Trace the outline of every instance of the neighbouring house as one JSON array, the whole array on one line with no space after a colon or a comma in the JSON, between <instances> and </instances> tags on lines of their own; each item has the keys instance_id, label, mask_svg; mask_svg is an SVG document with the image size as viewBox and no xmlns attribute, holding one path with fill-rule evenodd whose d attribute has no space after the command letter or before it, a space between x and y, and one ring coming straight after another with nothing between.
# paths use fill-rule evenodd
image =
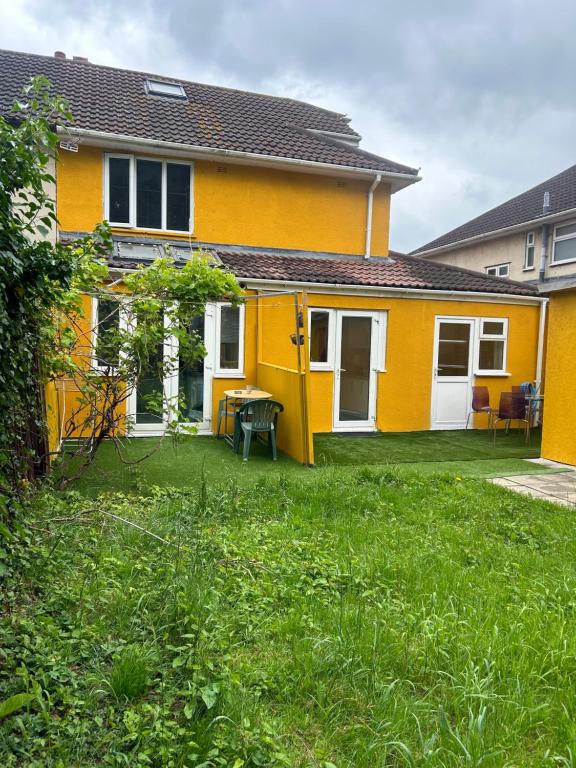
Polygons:
<instances>
[{"instance_id":1,"label":"neighbouring house","mask_svg":"<svg viewBox=\"0 0 576 768\"><path fill-rule=\"evenodd\" d=\"M63 131L56 171L56 197L61 239L89 232L104 218L111 223L114 245L109 264L117 276L148 262L166 245L178 263L194 257L199 249L209 253L216 264L234 272L245 290L247 300L239 307L211 304L196 329L204 335L207 355L202 364L181 373L180 381L157 382L166 392L175 386L187 392L186 419L206 435L214 433L219 403L227 389L255 383L285 404L279 427L279 447L304 463L313 463L313 433L321 432L401 431L466 427L474 382L488 385L494 406L501 391L541 375L543 333L542 300L534 286L388 251L390 196L419 180L417 170L360 149L360 138L344 115L294 100L205 85L162 76L100 66L61 54L50 57L0 51L0 109L5 112L29 77L41 74L52 80L54 92L68 97L76 124ZM144 412L139 391L126 404L136 437L161 433L167 419ZM73 384L62 380L52 394L52 430L57 443L59 426L74 403ZM95 300L85 297L86 323L106 310Z\"/></svg>"},{"instance_id":2,"label":"neighbouring house","mask_svg":"<svg viewBox=\"0 0 576 768\"><path fill-rule=\"evenodd\" d=\"M571 282L576 276L576 169L575 165L500 205L463 224L415 250L413 254L437 262L458 266L496 276L534 284L542 293Z\"/></svg>"}]
</instances>

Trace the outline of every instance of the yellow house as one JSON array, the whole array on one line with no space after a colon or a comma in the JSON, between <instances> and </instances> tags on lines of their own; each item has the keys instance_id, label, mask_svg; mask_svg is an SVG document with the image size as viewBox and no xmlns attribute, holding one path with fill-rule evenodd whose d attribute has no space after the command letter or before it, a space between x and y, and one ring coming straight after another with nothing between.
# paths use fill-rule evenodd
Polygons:
<instances>
[{"instance_id":1,"label":"yellow house","mask_svg":"<svg viewBox=\"0 0 576 768\"><path fill-rule=\"evenodd\" d=\"M562 288L550 293L546 358L545 395L544 416L542 440L542 457L576 466L576 438L574 430L574 417L576 409L576 347L574 339L574 330L576 326L576 281L568 281Z\"/></svg>"},{"instance_id":2,"label":"yellow house","mask_svg":"<svg viewBox=\"0 0 576 768\"><path fill-rule=\"evenodd\" d=\"M532 287L388 251L390 196L419 180L417 170L359 149L360 138L343 115L297 101L187 82L162 76L98 66L83 60L0 52L0 80L8 97L15 98L27 78L41 73L53 81L54 91L69 98L76 124L63 130L55 178L60 237L89 232L102 220L110 221L115 242L109 265L118 276L151 260L160 247L169 246L176 261L185 262L200 248L237 276L247 295L241 307L213 304L197 323L209 352L201 366L182 372L178 382L157 382L157 387L185 389L186 419L206 434L214 434L219 405L225 391L253 383L272 393L285 407L279 426L279 446L302 462L313 464L313 433L334 431L355 432L465 428L470 409L473 384L487 384L494 406L501 391L541 376L543 328L542 301ZM146 414L139 391L126 403L136 436L155 435L165 428L164 419ZM75 392L64 381L50 394L54 445ZM86 299L86 324L93 324L104 307Z\"/></svg>"}]
</instances>

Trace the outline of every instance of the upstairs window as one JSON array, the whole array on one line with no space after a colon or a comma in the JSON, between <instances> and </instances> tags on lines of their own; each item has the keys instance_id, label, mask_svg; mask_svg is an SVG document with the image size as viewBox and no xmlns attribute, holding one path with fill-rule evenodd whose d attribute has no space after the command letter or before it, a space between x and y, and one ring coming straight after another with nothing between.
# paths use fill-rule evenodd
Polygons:
<instances>
[{"instance_id":1,"label":"upstairs window","mask_svg":"<svg viewBox=\"0 0 576 768\"><path fill-rule=\"evenodd\" d=\"M191 192L192 166L188 163L152 160L119 155L107 155L105 169L105 218L113 225L179 232L190 232L192 227L191 212Z\"/></svg>"},{"instance_id":2,"label":"upstairs window","mask_svg":"<svg viewBox=\"0 0 576 768\"><path fill-rule=\"evenodd\" d=\"M506 351L508 324L508 319L490 319L480 319L478 354L478 368L477 373L501 373L505 372L506 364Z\"/></svg>"},{"instance_id":3,"label":"upstairs window","mask_svg":"<svg viewBox=\"0 0 576 768\"><path fill-rule=\"evenodd\" d=\"M485 268L486 274L503 278L509 278L509 263L505 263L503 264L493 265Z\"/></svg>"},{"instance_id":4,"label":"upstairs window","mask_svg":"<svg viewBox=\"0 0 576 768\"><path fill-rule=\"evenodd\" d=\"M530 270L534 269L535 263L535 235L534 230L526 233L525 255L524 270Z\"/></svg>"},{"instance_id":5,"label":"upstairs window","mask_svg":"<svg viewBox=\"0 0 576 768\"><path fill-rule=\"evenodd\" d=\"M560 225L554 228L552 263L560 263L576 261L576 221L571 223Z\"/></svg>"}]
</instances>

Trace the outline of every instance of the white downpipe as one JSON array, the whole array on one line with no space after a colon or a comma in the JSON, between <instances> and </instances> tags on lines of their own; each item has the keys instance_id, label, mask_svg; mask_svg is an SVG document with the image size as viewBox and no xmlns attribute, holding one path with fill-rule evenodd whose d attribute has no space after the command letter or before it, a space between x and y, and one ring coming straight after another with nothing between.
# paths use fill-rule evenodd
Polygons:
<instances>
[{"instance_id":1,"label":"white downpipe","mask_svg":"<svg viewBox=\"0 0 576 768\"><path fill-rule=\"evenodd\" d=\"M365 250L364 258L370 258L371 252L372 219L373 211L373 193L380 183L382 178L381 174L377 174L374 179L368 191L367 212L366 237Z\"/></svg>"},{"instance_id":2,"label":"white downpipe","mask_svg":"<svg viewBox=\"0 0 576 768\"><path fill-rule=\"evenodd\" d=\"M543 356L544 346L544 340L546 324L546 313L548 302L547 298L541 302L540 310L537 354L536 377L536 385L539 391L542 381Z\"/></svg>"}]
</instances>

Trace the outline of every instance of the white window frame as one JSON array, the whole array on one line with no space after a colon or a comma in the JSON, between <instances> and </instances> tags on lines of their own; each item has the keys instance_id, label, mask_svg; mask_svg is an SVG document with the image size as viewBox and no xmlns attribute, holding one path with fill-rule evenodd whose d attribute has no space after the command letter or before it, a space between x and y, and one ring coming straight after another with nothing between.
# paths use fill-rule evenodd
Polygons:
<instances>
[{"instance_id":1,"label":"white window frame","mask_svg":"<svg viewBox=\"0 0 576 768\"><path fill-rule=\"evenodd\" d=\"M374 337L375 349L372 362L373 370L378 373L386 373L387 331L388 310L354 310L338 309L318 306L308 308L308 340L309 354L311 347L311 328L312 316L313 312L328 313L328 347L327 362L315 362L309 359L309 367L311 372L318 371L334 371L336 366L336 359L337 347L336 343L337 329L336 325L337 313L341 312L348 315L355 314L359 316L371 316L375 325Z\"/></svg>"},{"instance_id":2,"label":"white window frame","mask_svg":"<svg viewBox=\"0 0 576 768\"><path fill-rule=\"evenodd\" d=\"M109 222L111 226L129 228L154 232L164 232L183 235L189 235L194 232L194 198L193 194L194 170L194 163L189 161L182 161L178 159L160 159L152 157L115 153L105 153L104 160L104 218ZM137 170L137 160L143 160L161 163L162 169L161 214L161 228L141 227L136 226L137 216L136 206L137 196L136 192ZM171 230L166 228L167 218L167 164L184 165L190 167L190 195L189 228L185 230ZM129 206L130 222L115 222L110 219L109 170L109 159L128 159L130 163L129 168Z\"/></svg>"},{"instance_id":3,"label":"white window frame","mask_svg":"<svg viewBox=\"0 0 576 768\"><path fill-rule=\"evenodd\" d=\"M509 325L508 318L496 317L484 317L476 319L476 337L475 344L476 348L474 360L475 360L475 367L474 374L478 376L499 376L508 375L507 370L508 329ZM479 367L480 353L480 343L484 340L504 341L502 367L501 369L482 369ZM492 334L484 332L484 323L503 323L503 330L501 334Z\"/></svg>"},{"instance_id":4,"label":"white window frame","mask_svg":"<svg viewBox=\"0 0 576 768\"><path fill-rule=\"evenodd\" d=\"M554 226L553 237L552 252L550 264L552 266L559 266L576 262L576 258L574 258L563 260L556 260L555 256L556 254L556 243L567 240L576 239L576 233L571 233L567 235L557 235L557 231L559 227L567 226L576 224L576 220L560 222Z\"/></svg>"},{"instance_id":5,"label":"white window frame","mask_svg":"<svg viewBox=\"0 0 576 768\"><path fill-rule=\"evenodd\" d=\"M510 262L506 263L503 263L492 265L485 267L485 273L489 275L499 277L504 279L509 278L510 272ZM505 274L501 274L500 270L505 267Z\"/></svg>"},{"instance_id":6,"label":"white window frame","mask_svg":"<svg viewBox=\"0 0 576 768\"><path fill-rule=\"evenodd\" d=\"M244 378L245 374L244 372L245 364L244 356L245 344L245 303L238 304L239 314L239 343L238 360L239 364L237 368L222 368L220 358L221 334L221 324L222 308L232 306L231 302L216 303L215 310L215 330L214 353L214 378Z\"/></svg>"},{"instance_id":7,"label":"white window frame","mask_svg":"<svg viewBox=\"0 0 576 768\"><path fill-rule=\"evenodd\" d=\"M526 234L524 264L523 271L532 271L535 269L536 257L536 250L535 231L528 231ZM530 248L533 252L533 261L532 265L528 265L528 254Z\"/></svg>"},{"instance_id":8,"label":"white window frame","mask_svg":"<svg viewBox=\"0 0 576 768\"><path fill-rule=\"evenodd\" d=\"M314 307L308 309L308 339L309 355L311 352L312 315L315 313L328 313L328 333L327 358L327 362L316 362L309 359L309 367L311 371L333 371L335 363L335 316L334 309L319 307Z\"/></svg>"}]
</instances>

